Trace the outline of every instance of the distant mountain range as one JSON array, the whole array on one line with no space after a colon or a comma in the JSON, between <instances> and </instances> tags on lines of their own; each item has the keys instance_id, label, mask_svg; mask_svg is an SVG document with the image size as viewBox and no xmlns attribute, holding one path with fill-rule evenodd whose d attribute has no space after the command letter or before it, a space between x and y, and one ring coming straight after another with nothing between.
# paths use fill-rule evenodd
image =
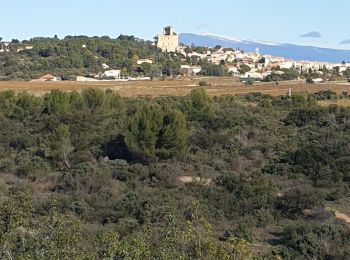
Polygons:
<instances>
[{"instance_id":1,"label":"distant mountain range","mask_svg":"<svg viewBox=\"0 0 350 260\"><path fill-rule=\"evenodd\" d=\"M270 54L274 56L279 56L295 60L321 61L326 62L339 63L343 61L350 61L350 50L342 50L309 46L305 46L285 43L276 43L260 41L246 40L240 40L229 37L210 34L202 34L200 35L188 33L181 33L179 36L180 42L191 47L192 44L199 46L215 47L217 45L227 48L232 48L237 49L238 47L242 50L249 52L255 51L257 47L261 54Z\"/></svg>"}]
</instances>

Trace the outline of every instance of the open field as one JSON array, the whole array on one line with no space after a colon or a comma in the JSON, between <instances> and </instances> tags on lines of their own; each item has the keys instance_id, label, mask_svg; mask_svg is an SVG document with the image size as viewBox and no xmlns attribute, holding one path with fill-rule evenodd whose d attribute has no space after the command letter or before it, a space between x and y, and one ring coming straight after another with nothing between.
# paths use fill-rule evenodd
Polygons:
<instances>
[{"instance_id":1,"label":"open field","mask_svg":"<svg viewBox=\"0 0 350 260\"><path fill-rule=\"evenodd\" d=\"M209 95L229 95L244 94L254 92L259 92L273 96L284 95L287 93L289 88L294 92L299 92L312 93L323 90L332 90L338 93L345 91L350 91L350 83L335 82L311 85L300 82L281 82L278 86L274 83L256 83L252 86L247 86L233 78L187 78L178 80L164 80L129 82L111 81L89 82L68 82L70 81L57 82L0 82L0 91L8 90L19 91L28 91L36 95L41 95L54 89L59 89L65 91L80 91L86 88L91 88L110 89L117 92L122 96L130 97L141 96L148 96L152 97L169 95L182 96L187 94L193 89L199 87L199 81L204 80L212 85L205 87Z\"/></svg>"},{"instance_id":2,"label":"open field","mask_svg":"<svg viewBox=\"0 0 350 260\"><path fill-rule=\"evenodd\" d=\"M336 100L331 100L321 101L318 103L322 106L325 106L326 107L330 105L337 105L346 107L350 107L350 100L348 99L338 99Z\"/></svg>"}]
</instances>

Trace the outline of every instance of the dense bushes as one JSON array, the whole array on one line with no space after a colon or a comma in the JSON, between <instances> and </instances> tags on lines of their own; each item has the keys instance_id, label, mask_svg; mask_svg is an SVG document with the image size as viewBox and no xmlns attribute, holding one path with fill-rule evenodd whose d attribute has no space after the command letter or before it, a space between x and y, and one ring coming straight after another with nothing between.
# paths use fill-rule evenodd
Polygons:
<instances>
[{"instance_id":1,"label":"dense bushes","mask_svg":"<svg viewBox=\"0 0 350 260\"><path fill-rule=\"evenodd\" d=\"M310 97L311 97L316 100L328 100L337 99L338 97L336 93L333 91L330 90L326 91L320 91L316 93L310 95Z\"/></svg>"},{"instance_id":2,"label":"dense bushes","mask_svg":"<svg viewBox=\"0 0 350 260\"><path fill-rule=\"evenodd\" d=\"M283 71L283 74L280 73L278 74L274 72L271 72L273 73L269 75L264 78L264 81L268 82L275 81L292 80L298 79L299 75L299 72L295 69L284 69L280 70Z\"/></svg>"},{"instance_id":3,"label":"dense bushes","mask_svg":"<svg viewBox=\"0 0 350 260\"><path fill-rule=\"evenodd\" d=\"M344 244L348 243L349 239L349 228L341 225L335 224L305 223L301 222L285 226L283 233L284 238L283 241L283 246L280 251L281 255L285 258L291 259L299 257L309 259L315 258L324 259L335 257L340 257L344 256L345 260L349 256L348 252L344 252Z\"/></svg>"},{"instance_id":4,"label":"dense bushes","mask_svg":"<svg viewBox=\"0 0 350 260\"><path fill-rule=\"evenodd\" d=\"M300 186L302 187L293 188L287 191L278 199L276 203L276 207L285 215L290 218L297 218L303 215L304 210L308 209L312 209L318 207L324 207L323 203L325 198L324 194L321 192L316 190L311 187L305 186Z\"/></svg>"},{"instance_id":5,"label":"dense bushes","mask_svg":"<svg viewBox=\"0 0 350 260\"><path fill-rule=\"evenodd\" d=\"M344 202L349 196L350 166L350 112L348 108L335 107L320 107L312 100L301 95L285 96L275 98L257 93L241 96L209 97L203 89L195 89L187 97L137 98L123 98L108 90L87 89L79 93L75 92L67 93L56 90L37 98L27 93L0 92L0 258L16 258L163 259L169 258L198 259L248 259L254 256L271 259L276 255L285 258L347 258L349 243L349 228L335 221L330 203L337 203L340 209L347 206ZM48 49L46 55L51 55L52 50ZM106 49L103 55L109 55Z\"/></svg>"}]
</instances>

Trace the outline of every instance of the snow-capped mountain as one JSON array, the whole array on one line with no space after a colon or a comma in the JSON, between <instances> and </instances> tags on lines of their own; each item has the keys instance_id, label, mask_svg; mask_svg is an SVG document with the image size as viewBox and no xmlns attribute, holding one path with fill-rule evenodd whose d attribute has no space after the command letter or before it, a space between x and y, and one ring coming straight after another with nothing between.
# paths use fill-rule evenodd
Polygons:
<instances>
[{"instance_id":1,"label":"snow-capped mountain","mask_svg":"<svg viewBox=\"0 0 350 260\"><path fill-rule=\"evenodd\" d=\"M223 36L206 33L200 35L188 33L181 33L179 38L181 43L190 46L193 44L197 46L215 47L217 45L221 45L222 47L238 49L239 48L247 52L255 51L258 48L261 54L269 54L295 60L323 61L326 62L339 63L343 61L350 61L350 50L344 50L325 48L284 43L277 43L260 41L250 40L242 40L230 37Z\"/></svg>"}]
</instances>

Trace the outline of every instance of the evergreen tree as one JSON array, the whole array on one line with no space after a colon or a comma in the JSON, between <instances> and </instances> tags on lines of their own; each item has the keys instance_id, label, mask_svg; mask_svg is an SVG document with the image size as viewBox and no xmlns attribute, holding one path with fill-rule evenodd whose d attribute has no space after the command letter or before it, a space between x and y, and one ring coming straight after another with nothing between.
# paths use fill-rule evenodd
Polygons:
<instances>
[{"instance_id":1,"label":"evergreen tree","mask_svg":"<svg viewBox=\"0 0 350 260\"><path fill-rule=\"evenodd\" d=\"M70 135L69 126L62 124L60 124L53 132L50 137L50 143L51 153L52 155L56 160L63 161L65 165L69 168L70 168L70 164L68 158L69 155L74 149L71 142Z\"/></svg>"},{"instance_id":2,"label":"evergreen tree","mask_svg":"<svg viewBox=\"0 0 350 260\"><path fill-rule=\"evenodd\" d=\"M187 115L190 120L202 121L207 119L210 115L211 111L211 108L209 98L203 88L199 88L201 89L192 90L189 96L186 97L183 102L182 106L183 110Z\"/></svg>"},{"instance_id":3,"label":"evergreen tree","mask_svg":"<svg viewBox=\"0 0 350 260\"><path fill-rule=\"evenodd\" d=\"M181 111L175 110L169 110L164 113L163 122L163 126L159 134L157 144L157 153L160 157L167 158L177 156L185 153L186 147L186 120L184 115Z\"/></svg>"},{"instance_id":4,"label":"evergreen tree","mask_svg":"<svg viewBox=\"0 0 350 260\"><path fill-rule=\"evenodd\" d=\"M163 110L158 104L144 105L135 115L129 125L126 137L126 143L130 150L132 152L139 156L142 160L146 161L154 159L158 156L162 158L169 158L180 154L185 151L186 129L186 121L184 115L180 111L168 109Z\"/></svg>"},{"instance_id":5,"label":"evergreen tree","mask_svg":"<svg viewBox=\"0 0 350 260\"><path fill-rule=\"evenodd\" d=\"M69 95L65 92L58 90L54 90L49 93L50 94L45 95L43 106L43 112L49 114L63 114L68 112L69 110Z\"/></svg>"},{"instance_id":6,"label":"evergreen tree","mask_svg":"<svg viewBox=\"0 0 350 260\"><path fill-rule=\"evenodd\" d=\"M153 104L143 106L134 116L129 125L128 130L126 137L126 143L130 150L137 155L141 157L142 160L147 160L155 157L156 151L157 138L162 127L163 119L163 112L160 106Z\"/></svg>"}]
</instances>

